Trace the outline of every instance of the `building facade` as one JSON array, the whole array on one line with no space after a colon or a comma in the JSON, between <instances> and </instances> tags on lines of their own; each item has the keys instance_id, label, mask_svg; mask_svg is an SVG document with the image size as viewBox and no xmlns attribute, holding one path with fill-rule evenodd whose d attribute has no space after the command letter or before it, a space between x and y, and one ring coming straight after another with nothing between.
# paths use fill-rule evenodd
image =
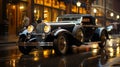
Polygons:
<instances>
[{"instance_id":1,"label":"building facade","mask_svg":"<svg viewBox=\"0 0 120 67\"><path fill-rule=\"evenodd\" d=\"M23 16L26 15L30 18L30 23L34 21L34 17L37 21L37 19L41 18L45 21L44 22L50 21L54 22L55 21L57 16L64 14L72 13L76 14L74 13L79 13L83 14L90 13L91 9L90 10L91 6L91 3L95 0L0 0L0 22L1 20L0 25L0 30L3 32L0 32L0 35L14 35L18 34L18 33L20 30L23 24ZM79 7L75 4L79 1L81 2L81 6Z\"/></svg>"},{"instance_id":2,"label":"building facade","mask_svg":"<svg viewBox=\"0 0 120 67\"><path fill-rule=\"evenodd\" d=\"M90 8L94 11L91 11L91 14L96 17L96 19L97 23L101 25L106 26L114 22L119 22L118 19L119 21L119 17L120 13L116 10L114 9L115 7L113 6L117 3L114 3L118 1L110 0L95 0L93 4L92 3L92 8Z\"/></svg>"}]
</instances>

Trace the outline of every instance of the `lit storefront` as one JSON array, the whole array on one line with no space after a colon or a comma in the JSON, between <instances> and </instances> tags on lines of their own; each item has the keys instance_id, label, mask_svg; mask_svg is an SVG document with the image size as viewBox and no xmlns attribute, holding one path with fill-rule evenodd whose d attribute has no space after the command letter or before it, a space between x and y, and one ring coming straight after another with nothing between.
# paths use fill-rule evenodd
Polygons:
<instances>
[{"instance_id":1,"label":"lit storefront","mask_svg":"<svg viewBox=\"0 0 120 67\"><path fill-rule=\"evenodd\" d=\"M57 16L63 14L65 14L66 8L66 6L64 2L60 1L59 2L56 0L34 0L34 5L31 5L31 2L28 0L19 0L19 2L17 3L13 3L13 0L9 1L7 1L5 0L6 8L4 8L4 11L7 11L3 13L5 13L6 14L2 17L6 17L4 18L8 19L8 30L6 31L8 35L9 33L9 35L13 34L13 35L18 33L20 30L23 24L22 19L23 21L23 15L27 15L30 19L30 21L32 20L30 16L34 16L36 19L37 21L40 17L41 18L45 21L43 22L51 21L55 21ZM32 11L31 6L35 6L33 8L34 15L30 15L30 8ZM2 24L1 27L4 23L4 22L0 24ZM3 0L1 3L4 2ZM3 9L2 6L1 9ZM2 12L0 13L1 15L2 13ZM2 19L1 20L2 22Z\"/></svg>"}]
</instances>

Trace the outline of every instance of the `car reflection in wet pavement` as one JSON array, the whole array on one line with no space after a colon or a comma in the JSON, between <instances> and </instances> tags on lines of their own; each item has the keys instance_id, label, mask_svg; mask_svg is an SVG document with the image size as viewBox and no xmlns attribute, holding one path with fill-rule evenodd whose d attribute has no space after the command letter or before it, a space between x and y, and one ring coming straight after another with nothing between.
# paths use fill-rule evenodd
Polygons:
<instances>
[{"instance_id":1,"label":"car reflection in wet pavement","mask_svg":"<svg viewBox=\"0 0 120 67\"><path fill-rule=\"evenodd\" d=\"M14 49L4 50L0 51L0 67L104 67L104 65L105 65L110 61L112 60L110 59L116 57L120 55L120 52L119 41L114 39L115 40L108 40L107 45L104 49L97 48L99 47L95 45L98 43L92 43L89 45L83 45L79 47L73 46L73 51L72 49L73 53L62 56L60 56L56 55L53 49L42 49L42 48L38 50L34 50L34 51L29 54L31 55L23 55L19 52L18 48Z\"/></svg>"}]
</instances>

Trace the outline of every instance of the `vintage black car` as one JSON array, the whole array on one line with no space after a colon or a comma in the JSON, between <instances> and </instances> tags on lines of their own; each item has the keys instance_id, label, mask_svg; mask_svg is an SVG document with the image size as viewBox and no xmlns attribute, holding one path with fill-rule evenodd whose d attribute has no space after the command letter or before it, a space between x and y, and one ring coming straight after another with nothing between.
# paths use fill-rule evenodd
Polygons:
<instances>
[{"instance_id":1,"label":"vintage black car","mask_svg":"<svg viewBox=\"0 0 120 67\"><path fill-rule=\"evenodd\" d=\"M33 48L35 48L39 46L46 47L51 47L55 50L56 54L62 55L68 53L66 52L70 51L70 47L73 45L75 45L80 46L80 45L85 43L86 42L94 42L98 41L99 42L99 46L100 48L104 48L106 44L106 40L109 38L108 35L106 28L99 26L97 26L95 22L95 18L92 16L88 14L83 15L79 14L67 14L59 16L58 16L56 20L56 22L50 22L46 23L42 22L43 23L38 24L34 32L34 29L33 31L34 27L32 25L28 26L29 27L22 32L20 34L18 46L19 46L19 50L24 54L29 54Z\"/></svg>"}]
</instances>

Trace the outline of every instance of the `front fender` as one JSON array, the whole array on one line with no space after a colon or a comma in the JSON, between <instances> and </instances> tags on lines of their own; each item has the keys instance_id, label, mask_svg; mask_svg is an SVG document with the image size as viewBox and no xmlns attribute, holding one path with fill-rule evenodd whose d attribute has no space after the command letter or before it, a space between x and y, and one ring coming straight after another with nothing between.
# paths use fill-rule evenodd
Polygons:
<instances>
[{"instance_id":1,"label":"front fender","mask_svg":"<svg viewBox=\"0 0 120 67\"><path fill-rule=\"evenodd\" d=\"M72 35L71 32L67 31L69 30L62 29L58 29L53 32L53 36L57 36L59 33L63 33L67 34Z\"/></svg>"},{"instance_id":2,"label":"front fender","mask_svg":"<svg viewBox=\"0 0 120 67\"><path fill-rule=\"evenodd\" d=\"M19 32L19 36L23 35L27 35L28 31L26 30L22 31L20 34Z\"/></svg>"}]
</instances>

